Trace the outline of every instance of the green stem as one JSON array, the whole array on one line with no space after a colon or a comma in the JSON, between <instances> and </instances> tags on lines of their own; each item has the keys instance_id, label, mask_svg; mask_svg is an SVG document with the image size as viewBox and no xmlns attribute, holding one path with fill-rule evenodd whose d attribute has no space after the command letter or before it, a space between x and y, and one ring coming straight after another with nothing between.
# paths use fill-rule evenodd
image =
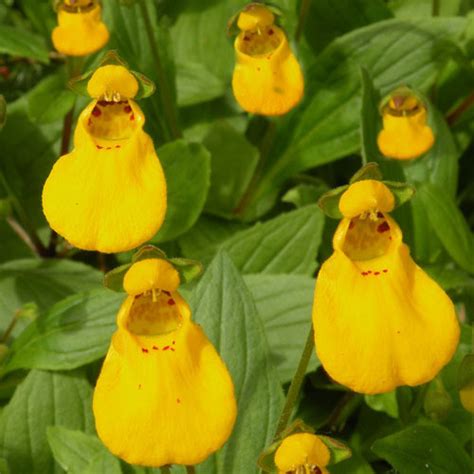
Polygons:
<instances>
[{"instance_id":1,"label":"green stem","mask_svg":"<svg viewBox=\"0 0 474 474\"><path fill-rule=\"evenodd\" d=\"M260 158L251 180L246 190L234 211L235 214L239 215L243 215L249 203L250 203L263 175L267 159L271 149L276 132L276 124L274 120L270 119L268 122L265 132L260 142L259 148L260 152Z\"/></svg>"},{"instance_id":2,"label":"green stem","mask_svg":"<svg viewBox=\"0 0 474 474\"><path fill-rule=\"evenodd\" d=\"M8 339L16 325L18 320L18 312L15 312L15 313L10 323L0 340L0 343L6 343Z\"/></svg>"},{"instance_id":3,"label":"green stem","mask_svg":"<svg viewBox=\"0 0 474 474\"><path fill-rule=\"evenodd\" d=\"M435 17L439 16L440 8L440 0L432 0L432 16Z\"/></svg>"},{"instance_id":4,"label":"green stem","mask_svg":"<svg viewBox=\"0 0 474 474\"><path fill-rule=\"evenodd\" d=\"M187 474L196 474L196 470L194 466L186 466L186 470Z\"/></svg>"},{"instance_id":5,"label":"green stem","mask_svg":"<svg viewBox=\"0 0 474 474\"><path fill-rule=\"evenodd\" d=\"M299 395L304 378L306 373L310 358L314 349L314 333L312 324L298 365L298 366L289 388L284 406L278 422L274 439L275 441L287 426L293 411L293 409Z\"/></svg>"},{"instance_id":6,"label":"green stem","mask_svg":"<svg viewBox=\"0 0 474 474\"><path fill-rule=\"evenodd\" d=\"M416 418L418 415L423 405L424 399L428 389L430 383L426 383L417 389L417 393L414 401L410 409L409 416L412 419Z\"/></svg>"},{"instance_id":7,"label":"green stem","mask_svg":"<svg viewBox=\"0 0 474 474\"><path fill-rule=\"evenodd\" d=\"M304 29L304 27L309 10L311 2L311 0L302 0L300 9L298 22L295 34L295 41L298 42Z\"/></svg>"},{"instance_id":8,"label":"green stem","mask_svg":"<svg viewBox=\"0 0 474 474\"><path fill-rule=\"evenodd\" d=\"M160 472L163 474L171 474L171 471L170 466L163 466L160 468Z\"/></svg>"},{"instance_id":9,"label":"green stem","mask_svg":"<svg viewBox=\"0 0 474 474\"><path fill-rule=\"evenodd\" d=\"M27 215L20 202L9 185L4 175L2 170L0 170L0 184L4 189L20 222L13 218L6 219L9 224L17 234L26 244L30 248L39 256L44 256L47 254L47 250L31 224Z\"/></svg>"},{"instance_id":10,"label":"green stem","mask_svg":"<svg viewBox=\"0 0 474 474\"><path fill-rule=\"evenodd\" d=\"M176 111L173 103L171 91L166 76L160 57L155 36L149 14L146 4L146 0L138 0L138 2L145 25L145 27L156 69L158 85L158 89L163 107L163 111L166 118L170 133L171 139L177 139L182 137L181 131L178 125L178 121Z\"/></svg>"}]
</instances>

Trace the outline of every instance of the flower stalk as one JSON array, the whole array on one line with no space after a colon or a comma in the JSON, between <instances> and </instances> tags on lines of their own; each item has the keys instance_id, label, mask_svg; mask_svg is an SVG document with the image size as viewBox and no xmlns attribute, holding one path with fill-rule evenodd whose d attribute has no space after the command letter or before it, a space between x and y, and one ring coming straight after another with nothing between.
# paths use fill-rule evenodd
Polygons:
<instances>
[{"instance_id":1,"label":"flower stalk","mask_svg":"<svg viewBox=\"0 0 474 474\"><path fill-rule=\"evenodd\" d=\"M138 0L138 4L144 21L146 31L155 65L158 85L158 90L163 108L163 110L171 139L177 139L182 137L182 134L178 124L177 114L172 99L172 95L161 60L157 46L157 42L153 31L153 27L150 18L148 9L146 4L146 0Z\"/></svg>"},{"instance_id":2,"label":"flower stalk","mask_svg":"<svg viewBox=\"0 0 474 474\"><path fill-rule=\"evenodd\" d=\"M284 406L278 422L274 438L276 441L288 424L294 407L299 395L309 362L309 361L314 349L314 333L312 324L298 365L298 366L289 388Z\"/></svg>"}]
</instances>

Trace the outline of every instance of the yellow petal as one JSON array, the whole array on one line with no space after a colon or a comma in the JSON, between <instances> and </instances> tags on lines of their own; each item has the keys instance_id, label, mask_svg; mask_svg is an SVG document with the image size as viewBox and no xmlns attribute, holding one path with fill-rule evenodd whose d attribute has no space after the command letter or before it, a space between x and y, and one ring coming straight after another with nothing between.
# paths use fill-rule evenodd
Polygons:
<instances>
[{"instance_id":1,"label":"yellow petal","mask_svg":"<svg viewBox=\"0 0 474 474\"><path fill-rule=\"evenodd\" d=\"M132 249L152 238L161 226L166 212L166 184L164 174L150 137L143 131L144 117L138 105L132 101L118 103L92 102L80 115L74 138L75 149L56 162L44 186L43 193L43 209L50 226L73 245L81 249L105 252L120 252Z\"/></svg>"},{"instance_id":2,"label":"yellow petal","mask_svg":"<svg viewBox=\"0 0 474 474\"><path fill-rule=\"evenodd\" d=\"M106 98L106 100L113 100L130 99L135 97L138 91L138 82L132 73L129 72L125 67L118 65L107 65L98 68L93 74L87 85L88 94L92 97L97 99Z\"/></svg>"},{"instance_id":3,"label":"yellow petal","mask_svg":"<svg viewBox=\"0 0 474 474\"><path fill-rule=\"evenodd\" d=\"M170 315L162 312L166 309L136 312L133 307L133 303L146 296L136 297L129 296L121 307L117 319L118 329L114 335L94 392L93 407L98 435L107 447L116 455L130 463L151 466L160 466L168 464L194 465L201 462L222 446L230 435L236 418L236 405L232 381L223 362L199 326L190 321L190 309L178 293L171 294L161 293L160 298L169 298L175 303L168 308L174 308L180 319L180 327L166 334L143 334L134 330L141 320L159 324L156 320ZM161 299L154 304L158 307L165 305Z\"/></svg>"},{"instance_id":4,"label":"yellow petal","mask_svg":"<svg viewBox=\"0 0 474 474\"><path fill-rule=\"evenodd\" d=\"M174 267L166 260L153 258L154 259L145 259L133 264L125 275L123 285L126 292L130 295L137 295L153 289L160 289L172 292L176 291L180 283L180 278L178 273Z\"/></svg>"},{"instance_id":5,"label":"yellow petal","mask_svg":"<svg viewBox=\"0 0 474 474\"><path fill-rule=\"evenodd\" d=\"M70 11L64 6L60 6L58 12L58 26L52 31L52 41L56 50L63 54L70 56L85 56L95 52L102 48L109 40L109 33L107 27L101 20L101 7L97 3L93 8L76 11Z\"/></svg>"},{"instance_id":6,"label":"yellow petal","mask_svg":"<svg viewBox=\"0 0 474 474\"><path fill-rule=\"evenodd\" d=\"M389 216L381 216L379 222L372 223L369 219L359 222L345 218L341 221L333 239L334 253L322 266L317 280L313 308L313 320L317 353L325 369L333 379L357 392L366 393L381 393L390 391L401 385L418 385L432 380L454 354L459 338L459 328L453 304L445 292L411 259L408 247L402 243L402 234L396 223ZM374 248L367 248L367 235L372 225L379 236L372 236L368 243Z\"/></svg>"},{"instance_id":7,"label":"yellow petal","mask_svg":"<svg viewBox=\"0 0 474 474\"><path fill-rule=\"evenodd\" d=\"M273 14L270 9L263 5L251 4L242 10L239 16L237 24L241 30L253 30L267 26L273 25L275 19Z\"/></svg>"},{"instance_id":8,"label":"yellow petal","mask_svg":"<svg viewBox=\"0 0 474 474\"><path fill-rule=\"evenodd\" d=\"M380 211L383 212L389 212L394 209L395 201L394 196L387 186L380 181L374 180L362 180L351 184L347 190L343 194L339 202L339 211L346 217L355 217L361 214Z\"/></svg>"},{"instance_id":9,"label":"yellow petal","mask_svg":"<svg viewBox=\"0 0 474 474\"><path fill-rule=\"evenodd\" d=\"M284 439L278 448L275 454L275 463L280 473L285 474L289 472L296 472L298 468L304 467L311 468L312 466L319 468L321 473L327 473L326 467L330 459L330 452L327 446L321 440L318 436L310 433L298 433L289 436ZM309 469L307 472L311 472Z\"/></svg>"},{"instance_id":10,"label":"yellow petal","mask_svg":"<svg viewBox=\"0 0 474 474\"><path fill-rule=\"evenodd\" d=\"M281 115L286 113L298 104L302 97L304 89L304 80L300 65L290 49L285 33L275 25L263 29L259 32L241 32L235 40L236 64L233 75L232 86L235 97L242 108L248 112L263 115Z\"/></svg>"},{"instance_id":11,"label":"yellow petal","mask_svg":"<svg viewBox=\"0 0 474 474\"><path fill-rule=\"evenodd\" d=\"M406 160L416 158L431 149L434 143L434 136L430 127L426 125L426 110L423 106L414 115L404 115L398 116L384 113L383 118L383 130L379 133L377 141L379 149L384 156L395 159Z\"/></svg>"}]
</instances>

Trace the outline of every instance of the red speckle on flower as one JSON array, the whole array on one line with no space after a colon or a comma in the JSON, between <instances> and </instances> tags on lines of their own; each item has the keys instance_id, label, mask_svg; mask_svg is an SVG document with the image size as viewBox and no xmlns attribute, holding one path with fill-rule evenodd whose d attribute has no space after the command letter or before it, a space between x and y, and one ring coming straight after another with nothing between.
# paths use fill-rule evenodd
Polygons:
<instances>
[{"instance_id":1,"label":"red speckle on flower","mask_svg":"<svg viewBox=\"0 0 474 474\"><path fill-rule=\"evenodd\" d=\"M165 351L170 349L170 346L165 346L165 348L164 346L162 350Z\"/></svg>"},{"instance_id":2,"label":"red speckle on flower","mask_svg":"<svg viewBox=\"0 0 474 474\"><path fill-rule=\"evenodd\" d=\"M133 110L132 109L130 105L128 105L123 108L123 109L125 113L129 113Z\"/></svg>"},{"instance_id":3,"label":"red speckle on flower","mask_svg":"<svg viewBox=\"0 0 474 474\"><path fill-rule=\"evenodd\" d=\"M135 119L135 117L133 113L130 115L130 121L134 121Z\"/></svg>"},{"instance_id":4,"label":"red speckle on flower","mask_svg":"<svg viewBox=\"0 0 474 474\"><path fill-rule=\"evenodd\" d=\"M168 295L169 296L172 294L170 292L166 290L162 290L163 292L164 293Z\"/></svg>"},{"instance_id":5,"label":"red speckle on flower","mask_svg":"<svg viewBox=\"0 0 474 474\"><path fill-rule=\"evenodd\" d=\"M366 272L361 272L361 275L366 276L369 274Z\"/></svg>"},{"instance_id":6,"label":"red speckle on flower","mask_svg":"<svg viewBox=\"0 0 474 474\"><path fill-rule=\"evenodd\" d=\"M101 114L102 113L100 109L97 106L93 108L92 112L91 112L94 117L99 117Z\"/></svg>"},{"instance_id":7,"label":"red speckle on flower","mask_svg":"<svg viewBox=\"0 0 474 474\"><path fill-rule=\"evenodd\" d=\"M115 148L119 148L122 146L120 145L115 145Z\"/></svg>"},{"instance_id":8,"label":"red speckle on flower","mask_svg":"<svg viewBox=\"0 0 474 474\"><path fill-rule=\"evenodd\" d=\"M171 298L172 299L169 299L167 303L169 304L167 305L175 305L175 301Z\"/></svg>"},{"instance_id":9,"label":"red speckle on flower","mask_svg":"<svg viewBox=\"0 0 474 474\"><path fill-rule=\"evenodd\" d=\"M170 346L170 350L174 352L175 352L175 349L171 347Z\"/></svg>"},{"instance_id":10,"label":"red speckle on flower","mask_svg":"<svg viewBox=\"0 0 474 474\"><path fill-rule=\"evenodd\" d=\"M152 349L154 350L158 350L160 349L156 346L152 346Z\"/></svg>"},{"instance_id":11,"label":"red speckle on flower","mask_svg":"<svg viewBox=\"0 0 474 474\"><path fill-rule=\"evenodd\" d=\"M379 212L377 212L377 217L379 218L383 218L384 217L383 213Z\"/></svg>"},{"instance_id":12,"label":"red speckle on flower","mask_svg":"<svg viewBox=\"0 0 474 474\"><path fill-rule=\"evenodd\" d=\"M107 101L103 100L99 101L98 100L98 104L103 107L107 106L110 104Z\"/></svg>"},{"instance_id":13,"label":"red speckle on flower","mask_svg":"<svg viewBox=\"0 0 474 474\"><path fill-rule=\"evenodd\" d=\"M367 274L371 274L372 272L373 271L369 270L368 269Z\"/></svg>"},{"instance_id":14,"label":"red speckle on flower","mask_svg":"<svg viewBox=\"0 0 474 474\"><path fill-rule=\"evenodd\" d=\"M103 149L103 147L97 144L96 147L96 148L100 150L101 149Z\"/></svg>"},{"instance_id":15,"label":"red speckle on flower","mask_svg":"<svg viewBox=\"0 0 474 474\"><path fill-rule=\"evenodd\" d=\"M89 118L87 123L90 127L92 125L92 121L90 117Z\"/></svg>"},{"instance_id":16,"label":"red speckle on flower","mask_svg":"<svg viewBox=\"0 0 474 474\"><path fill-rule=\"evenodd\" d=\"M177 400L176 400L178 404L182 402L180 400L178 397Z\"/></svg>"},{"instance_id":17,"label":"red speckle on flower","mask_svg":"<svg viewBox=\"0 0 474 474\"><path fill-rule=\"evenodd\" d=\"M244 41L250 41L250 37L246 36L244 36Z\"/></svg>"},{"instance_id":18,"label":"red speckle on flower","mask_svg":"<svg viewBox=\"0 0 474 474\"><path fill-rule=\"evenodd\" d=\"M109 150L113 147L106 147L107 150Z\"/></svg>"},{"instance_id":19,"label":"red speckle on flower","mask_svg":"<svg viewBox=\"0 0 474 474\"><path fill-rule=\"evenodd\" d=\"M379 272L374 272L374 275L378 275L381 273Z\"/></svg>"},{"instance_id":20,"label":"red speckle on flower","mask_svg":"<svg viewBox=\"0 0 474 474\"><path fill-rule=\"evenodd\" d=\"M349 230L353 228L355 225L355 224L351 219L349 226Z\"/></svg>"},{"instance_id":21,"label":"red speckle on flower","mask_svg":"<svg viewBox=\"0 0 474 474\"><path fill-rule=\"evenodd\" d=\"M382 233L387 231L391 229L390 228L389 224L385 221L380 224L379 224L377 228L377 232Z\"/></svg>"},{"instance_id":22,"label":"red speckle on flower","mask_svg":"<svg viewBox=\"0 0 474 474\"><path fill-rule=\"evenodd\" d=\"M141 389L142 385L140 383L138 386L138 389Z\"/></svg>"},{"instance_id":23,"label":"red speckle on flower","mask_svg":"<svg viewBox=\"0 0 474 474\"><path fill-rule=\"evenodd\" d=\"M269 29L268 31L268 35L273 35L274 33L273 29Z\"/></svg>"},{"instance_id":24,"label":"red speckle on flower","mask_svg":"<svg viewBox=\"0 0 474 474\"><path fill-rule=\"evenodd\" d=\"M148 349L144 348L141 348L141 349L143 353L148 353L149 352Z\"/></svg>"},{"instance_id":25,"label":"red speckle on flower","mask_svg":"<svg viewBox=\"0 0 474 474\"><path fill-rule=\"evenodd\" d=\"M386 273L388 272L388 269L383 269L383 272Z\"/></svg>"},{"instance_id":26,"label":"red speckle on flower","mask_svg":"<svg viewBox=\"0 0 474 474\"><path fill-rule=\"evenodd\" d=\"M174 345L176 341L173 340L172 343Z\"/></svg>"}]
</instances>

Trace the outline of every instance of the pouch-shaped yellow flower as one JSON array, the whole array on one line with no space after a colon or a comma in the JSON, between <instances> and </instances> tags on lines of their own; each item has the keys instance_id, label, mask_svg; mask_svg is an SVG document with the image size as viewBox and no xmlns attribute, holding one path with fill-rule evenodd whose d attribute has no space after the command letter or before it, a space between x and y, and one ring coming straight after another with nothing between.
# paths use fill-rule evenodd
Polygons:
<instances>
[{"instance_id":1,"label":"pouch-shaped yellow flower","mask_svg":"<svg viewBox=\"0 0 474 474\"><path fill-rule=\"evenodd\" d=\"M339 208L344 217L339 224L333 238L334 253L322 266L317 279L313 309L313 319L317 355L331 378L357 392L373 394L387 392L401 385L418 385L433 379L454 353L459 337L459 326L453 305L446 293L412 260L408 247L403 243L401 231L397 224L387 213L393 209L394 201L390 191L383 183L372 180L363 180L352 184L341 197Z\"/></svg>"},{"instance_id":2,"label":"pouch-shaped yellow flower","mask_svg":"<svg viewBox=\"0 0 474 474\"><path fill-rule=\"evenodd\" d=\"M277 466L279 474L328 474L329 472L326 468L330 459L330 452L328 448L318 436L310 433L298 433L287 436L282 442L275 453L275 465Z\"/></svg>"},{"instance_id":3,"label":"pouch-shaped yellow flower","mask_svg":"<svg viewBox=\"0 0 474 474\"><path fill-rule=\"evenodd\" d=\"M93 408L98 435L106 446L116 455L130 463L155 467L170 464L194 465L201 462L223 445L231 433L236 417L236 404L232 381L225 365L199 325L192 321L189 307L177 291L179 280L176 270L167 261L160 259L147 259L134 263L125 276L124 287L129 295L116 316L118 328L114 335L94 391Z\"/></svg>"},{"instance_id":4,"label":"pouch-shaped yellow flower","mask_svg":"<svg viewBox=\"0 0 474 474\"><path fill-rule=\"evenodd\" d=\"M52 31L52 41L55 48L59 52L69 56L85 56L95 52L102 48L109 40L109 33L107 28L101 19L101 6L97 0L65 0L58 8L58 26Z\"/></svg>"},{"instance_id":5,"label":"pouch-shaped yellow flower","mask_svg":"<svg viewBox=\"0 0 474 474\"><path fill-rule=\"evenodd\" d=\"M132 99L137 94L138 84L134 76L122 66L108 65L100 68L94 73L88 84L88 92L94 99L79 116L74 138L74 149L56 162L44 186L43 193L43 209L50 226L72 244L81 249L105 252L121 252L135 248L155 235L163 222L166 210L166 184L164 174L150 137L143 130L145 119L141 109Z\"/></svg>"},{"instance_id":6,"label":"pouch-shaped yellow flower","mask_svg":"<svg viewBox=\"0 0 474 474\"><path fill-rule=\"evenodd\" d=\"M406 160L417 158L430 149L434 143L434 136L432 130L427 124L427 111L425 105L413 95L397 95L395 94L382 109L383 126L383 130L379 133L377 141L379 149L384 156L395 159Z\"/></svg>"},{"instance_id":7,"label":"pouch-shaped yellow flower","mask_svg":"<svg viewBox=\"0 0 474 474\"><path fill-rule=\"evenodd\" d=\"M248 112L263 115L273 116L285 114L294 107L302 98L304 87L304 80L300 65L289 47L288 41L284 31L274 24L274 17L272 12L263 5L252 4L239 14L238 25L241 31L236 38L234 44L236 55L236 63L233 74L232 85L235 98L242 108Z\"/></svg>"}]
</instances>

